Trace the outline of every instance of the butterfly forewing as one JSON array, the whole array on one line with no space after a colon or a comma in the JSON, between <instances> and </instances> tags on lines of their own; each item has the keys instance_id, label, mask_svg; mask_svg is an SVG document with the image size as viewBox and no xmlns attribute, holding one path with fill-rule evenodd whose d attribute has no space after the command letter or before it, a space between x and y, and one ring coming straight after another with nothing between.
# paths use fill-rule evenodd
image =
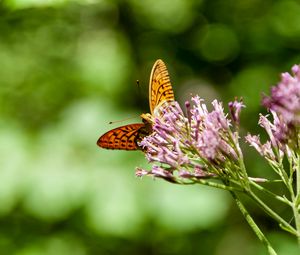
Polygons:
<instances>
[{"instance_id":1,"label":"butterfly forewing","mask_svg":"<svg viewBox=\"0 0 300 255\"><path fill-rule=\"evenodd\" d=\"M153 115L154 113L155 108L165 101L174 101L174 95L169 76L166 66L163 61L159 59L155 63L152 69L150 77L149 86L149 102L151 114Z\"/></svg>"},{"instance_id":2,"label":"butterfly forewing","mask_svg":"<svg viewBox=\"0 0 300 255\"><path fill-rule=\"evenodd\" d=\"M109 131L103 135L98 139L97 143L100 147L108 149L132 150L136 150L139 149L137 142L141 132L145 127L145 124L141 123L137 123L139 124L131 124L123 126L113 129Z\"/></svg>"}]
</instances>

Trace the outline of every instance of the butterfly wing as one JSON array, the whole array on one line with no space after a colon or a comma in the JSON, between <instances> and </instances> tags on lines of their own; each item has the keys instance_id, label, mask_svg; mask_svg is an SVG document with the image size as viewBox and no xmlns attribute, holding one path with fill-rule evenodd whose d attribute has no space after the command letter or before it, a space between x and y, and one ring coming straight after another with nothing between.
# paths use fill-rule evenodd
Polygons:
<instances>
[{"instance_id":1,"label":"butterfly wing","mask_svg":"<svg viewBox=\"0 0 300 255\"><path fill-rule=\"evenodd\" d=\"M145 124L141 123L137 123L139 124L131 124L119 127L111 130L107 132L100 137L97 142L97 145L103 148L110 149L131 150L135 150L140 149L137 144L137 140L139 142L142 131L144 130Z\"/></svg>"},{"instance_id":2,"label":"butterfly wing","mask_svg":"<svg viewBox=\"0 0 300 255\"><path fill-rule=\"evenodd\" d=\"M149 84L149 102L151 114L153 115L156 107L166 101L173 101L175 100L174 95L169 76L165 63L160 59L158 59L154 64L151 72Z\"/></svg>"},{"instance_id":3,"label":"butterfly wing","mask_svg":"<svg viewBox=\"0 0 300 255\"><path fill-rule=\"evenodd\" d=\"M152 126L151 115L149 118L148 114L141 114L144 123L132 124L127 125L116 128L109 131L100 137L97 142L97 145L103 148L110 149L133 150L144 149L138 146L138 144L144 137L149 135L152 131ZM165 102L175 101L174 96L168 72L166 66L162 60L158 59L154 64L151 72L149 86L149 99L150 109L152 116L160 114L158 113L155 114L155 108Z\"/></svg>"}]
</instances>

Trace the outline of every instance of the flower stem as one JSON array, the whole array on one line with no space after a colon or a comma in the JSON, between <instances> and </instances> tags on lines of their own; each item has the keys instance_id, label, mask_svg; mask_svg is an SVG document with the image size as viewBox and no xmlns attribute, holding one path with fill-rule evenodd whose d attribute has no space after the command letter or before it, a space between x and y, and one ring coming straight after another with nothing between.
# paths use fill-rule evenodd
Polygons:
<instances>
[{"instance_id":1,"label":"flower stem","mask_svg":"<svg viewBox=\"0 0 300 255\"><path fill-rule=\"evenodd\" d=\"M237 205L248 223L256 235L259 239L266 247L270 255L275 255L277 254L269 242L260 229L254 221L252 217L250 215L247 210L242 203L238 197L234 192L230 191L230 192L234 199Z\"/></svg>"},{"instance_id":2,"label":"flower stem","mask_svg":"<svg viewBox=\"0 0 300 255\"><path fill-rule=\"evenodd\" d=\"M287 231L296 236L298 236L298 234L295 228L294 228L287 222L283 219L269 207L259 198L250 190L246 190L246 192L261 208L280 224L283 229Z\"/></svg>"},{"instance_id":3,"label":"flower stem","mask_svg":"<svg viewBox=\"0 0 300 255\"><path fill-rule=\"evenodd\" d=\"M197 183L212 187L225 190L231 191L244 192L244 190L240 188L241 189L234 187L225 185L220 183L208 181L203 179L198 179L193 182L196 183ZM184 184L194 184L192 183L181 183Z\"/></svg>"},{"instance_id":4,"label":"flower stem","mask_svg":"<svg viewBox=\"0 0 300 255\"><path fill-rule=\"evenodd\" d=\"M300 215L298 210L296 206L296 201L292 201L294 202L293 207L293 211L295 222L296 229L297 233L296 233L299 247L300 245Z\"/></svg>"},{"instance_id":5,"label":"flower stem","mask_svg":"<svg viewBox=\"0 0 300 255\"><path fill-rule=\"evenodd\" d=\"M298 245L300 246L300 216L299 205L300 187L300 157L296 156L297 157L294 157L295 170L296 174L296 188L295 186L296 195L294 194L293 189L291 186L292 190L291 195L292 201L293 207L292 205L294 217L297 234ZM292 187L292 184L291 185Z\"/></svg>"},{"instance_id":6,"label":"flower stem","mask_svg":"<svg viewBox=\"0 0 300 255\"><path fill-rule=\"evenodd\" d=\"M261 186L255 182L250 180L250 184L259 190L271 196L275 199L286 204L290 206L292 206L292 204L289 200L277 195L272 192Z\"/></svg>"},{"instance_id":7,"label":"flower stem","mask_svg":"<svg viewBox=\"0 0 300 255\"><path fill-rule=\"evenodd\" d=\"M300 195L300 157L298 154L296 161L297 162L296 169L296 192L298 198Z\"/></svg>"}]
</instances>

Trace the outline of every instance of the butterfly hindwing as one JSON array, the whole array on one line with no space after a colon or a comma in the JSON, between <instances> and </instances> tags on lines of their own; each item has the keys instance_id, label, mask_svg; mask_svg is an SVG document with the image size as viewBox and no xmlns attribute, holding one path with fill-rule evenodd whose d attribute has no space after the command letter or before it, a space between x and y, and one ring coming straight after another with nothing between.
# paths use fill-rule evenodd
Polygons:
<instances>
[{"instance_id":1,"label":"butterfly hindwing","mask_svg":"<svg viewBox=\"0 0 300 255\"><path fill-rule=\"evenodd\" d=\"M135 150L139 149L137 142L140 137L141 130L143 130L146 124L140 123L137 124L131 124L119 127L111 130L104 134L98 139L97 143L100 147L108 149L133 150Z\"/></svg>"},{"instance_id":2,"label":"butterfly hindwing","mask_svg":"<svg viewBox=\"0 0 300 255\"><path fill-rule=\"evenodd\" d=\"M155 108L161 104L166 101L175 101L174 94L171 84L169 75L165 64L162 60L158 59L154 64L151 72L149 84L149 102L151 114L153 115Z\"/></svg>"}]
</instances>

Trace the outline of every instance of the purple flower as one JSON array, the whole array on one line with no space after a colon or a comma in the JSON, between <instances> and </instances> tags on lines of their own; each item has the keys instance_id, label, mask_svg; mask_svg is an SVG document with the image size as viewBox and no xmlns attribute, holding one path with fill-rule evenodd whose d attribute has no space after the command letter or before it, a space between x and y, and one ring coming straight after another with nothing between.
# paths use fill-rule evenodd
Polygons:
<instances>
[{"instance_id":1,"label":"purple flower","mask_svg":"<svg viewBox=\"0 0 300 255\"><path fill-rule=\"evenodd\" d=\"M264 144L261 143L259 136L255 135L251 136L253 135L248 134L245 138L248 143L257 150L259 154L267 159L272 161L276 161L276 157L272 148L271 143L272 142L268 141Z\"/></svg>"},{"instance_id":2,"label":"purple flower","mask_svg":"<svg viewBox=\"0 0 300 255\"><path fill-rule=\"evenodd\" d=\"M189 101L185 103L187 114L186 118L178 103L174 102L157 110L162 113L159 117L154 118L153 133L142 140L140 146L146 149L146 157L153 165L152 170L148 174L161 177L166 173L161 170L168 171L174 178L191 179L207 178L219 175L228 175L225 170L227 164L231 166L231 170L238 169L238 135L231 130L231 123L224 111L222 104L216 100L212 101L213 110L209 112L203 101L199 96L192 97L192 105ZM233 103L231 108L237 120L241 109L244 105L237 103ZM160 174L155 174L159 168ZM142 171L138 171L139 176ZM179 173L175 176L176 171Z\"/></svg>"},{"instance_id":3,"label":"purple flower","mask_svg":"<svg viewBox=\"0 0 300 255\"><path fill-rule=\"evenodd\" d=\"M240 119L240 113L243 107L244 108L245 106L242 101L243 100L238 101L236 100L232 102L229 102L228 104L230 111L231 117L234 123L238 125L239 125Z\"/></svg>"},{"instance_id":4,"label":"purple flower","mask_svg":"<svg viewBox=\"0 0 300 255\"><path fill-rule=\"evenodd\" d=\"M152 176L157 178L161 178L169 182L173 183L177 183L177 181L175 177L173 176L172 172L166 170L161 167L154 165L151 171L148 171L141 168L136 168L136 176L139 177L148 176Z\"/></svg>"},{"instance_id":5,"label":"purple flower","mask_svg":"<svg viewBox=\"0 0 300 255\"><path fill-rule=\"evenodd\" d=\"M192 118L196 119L196 124L191 125L192 143L198 150L199 155L203 158L209 161L213 162L218 161L218 162L223 161L227 158L230 158L236 160L237 158L234 148L238 144L233 144L231 140L231 131L230 127L231 125L230 121L225 114L221 103L220 103L215 100L212 103L214 109L210 112L208 112L206 106L202 104L200 98L193 99L196 104L192 110Z\"/></svg>"},{"instance_id":6,"label":"purple flower","mask_svg":"<svg viewBox=\"0 0 300 255\"><path fill-rule=\"evenodd\" d=\"M299 65L294 65L292 69L293 76L288 73L283 73L281 76L281 80L276 86L272 87L271 92L271 97L265 96L262 102L264 106L268 109L273 111L277 114L280 119L288 125L293 124L291 125L300 126L300 69Z\"/></svg>"},{"instance_id":7,"label":"purple flower","mask_svg":"<svg viewBox=\"0 0 300 255\"><path fill-rule=\"evenodd\" d=\"M183 170L179 171L179 176L183 178L191 179L195 178L196 179L210 178L216 176L215 174L211 173L209 173L203 169L199 166L194 166L196 167L192 170L194 171Z\"/></svg>"},{"instance_id":8,"label":"purple flower","mask_svg":"<svg viewBox=\"0 0 300 255\"><path fill-rule=\"evenodd\" d=\"M266 143L262 144L257 136L246 135L246 141L258 151L263 156L267 159L273 161L273 163L280 163L285 152L288 157L292 149L299 148L299 138L300 116L300 70L298 65L296 65L292 68L293 76L288 73L283 73L281 82L279 83L271 89L271 97L263 97L263 105L269 109L274 120L269 120L269 116L260 115L259 125L264 128L269 138Z\"/></svg>"}]
</instances>

